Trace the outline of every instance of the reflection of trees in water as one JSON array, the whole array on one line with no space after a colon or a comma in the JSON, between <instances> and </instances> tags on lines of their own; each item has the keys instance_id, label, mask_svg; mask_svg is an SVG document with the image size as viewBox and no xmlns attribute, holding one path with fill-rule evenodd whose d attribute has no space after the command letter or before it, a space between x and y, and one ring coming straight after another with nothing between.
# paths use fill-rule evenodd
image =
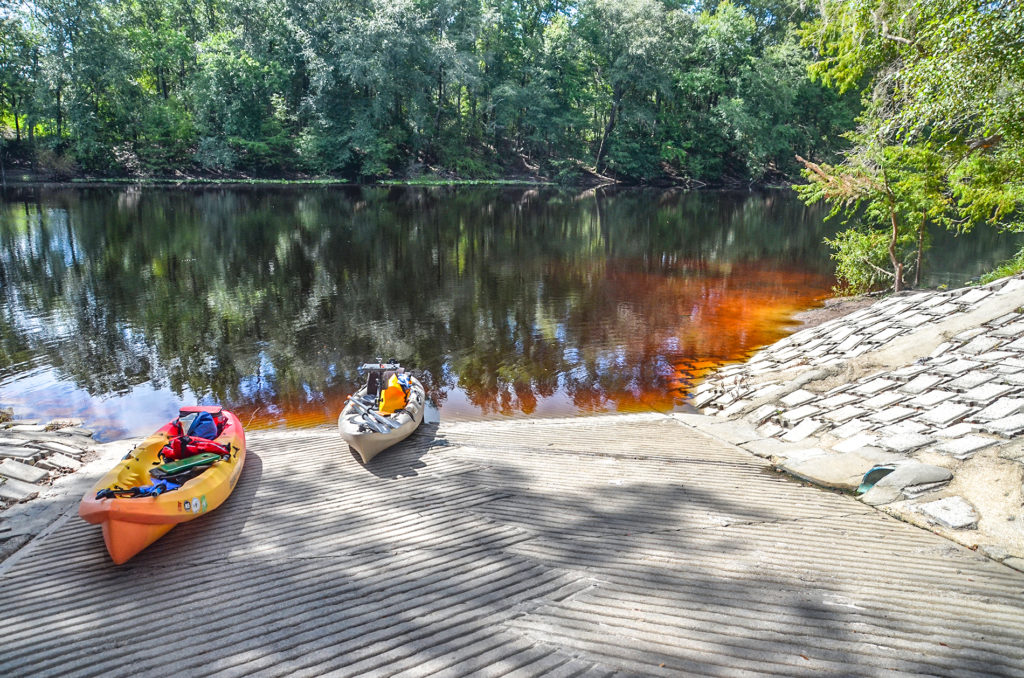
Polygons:
<instances>
[{"instance_id":1,"label":"reflection of trees in water","mask_svg":"<svg viewBox=\"0 0 1024 678\"><path fill-rule=\"evenodd\" d=\"M301 190L76 190L19 192L3 206L0 237L0 291L5 301L0 326L0 370L10 378L29 364L49 364L95 396L123 393L146 381L182 394L185 389L246 411L336 414L341 398L358 384L354 368L369 357L396 358L423 371L430 397L439 403L457 386L481 412L529 412L561 389L581 411L630 406L663 389L676 358L720 354L751 346L752 330L715 325L716 309L738 303L763 305L794 295L793 284L813 287L800 300L820 294L823 278L815 273L794 280L791 261L823 261L821 221L795 200L772 195L685 194L647 191L594 192L583 196L547 190L358 188Z\"/></svg>"}]
</instances>

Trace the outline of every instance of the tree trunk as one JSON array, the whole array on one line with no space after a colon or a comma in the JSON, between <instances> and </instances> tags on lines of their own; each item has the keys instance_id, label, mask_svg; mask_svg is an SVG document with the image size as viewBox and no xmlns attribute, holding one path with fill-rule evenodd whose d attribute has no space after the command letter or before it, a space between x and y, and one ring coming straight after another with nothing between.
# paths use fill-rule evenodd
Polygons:
<instances>
[{"instance_id":1,"label":"tree trunk","mask_svg":"<svg viewBox=\"0 0 1024 678\"><path fill-rule=\"evenodd\" d=\"M613 92L613 101L609 117L605 127L595 160L595 171L601 172L601 163L606 150L607 141L614 129L616 123L617 113L622 100L623 93L620 87L616 86Z\"/></svg>"},{"instance_id":2,"label":"tree trunk","mask_svg":"<svg viewBox=\"0 0 1024 678\"><path fill-rule=\"evenodd\" d=\"M900 292L902 288L903 263L897 259L895 248L898 236L898 225L896 215L894 210L890 207L890 215L892 227L892 231L890 237L888 250L894 273L894 285L893 289L894 293Z\"/></svg>"},{"instance_id":3,"label":"tree trunk","mask_svg":"<svg viewBox=\"0 0 1024 678\"><path fill-rule=\"evenodd\" d=\"M439 68L437 82L437 105L435 115L435 126L434 139L435 143L439 143L440 131L440 126L443 102L443 67Z\"/></svg>"}]
</instances>

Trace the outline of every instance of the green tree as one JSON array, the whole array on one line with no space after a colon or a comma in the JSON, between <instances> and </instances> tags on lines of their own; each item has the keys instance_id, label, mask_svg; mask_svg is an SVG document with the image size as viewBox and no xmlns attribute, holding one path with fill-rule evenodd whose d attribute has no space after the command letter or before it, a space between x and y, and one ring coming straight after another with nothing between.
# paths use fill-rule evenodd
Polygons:
<instances>
[{"instance_id":1,"label":"green tree","mask_svg":"<svg viewBox=\"0 0 1024 678\"><path fill-rule=\"evenodd\" d=\"M854 151L836 174L856 173L863 157L885 155L889 148L916 149L916 160L902 166L908 176L903 183L916 185L932 201L930 209L921 205L907 214L934 214L952 207L954 214L942 222L964 231L980 222L1015 231L1024 230L1024 126L1021 115L1024 96L1024 5L1009 1L980 3L967 0L949 0L944 2L860 0L845 2L830 0L822 4L821 16L804 28L804 41L818 50L822 58L809 69L812 75L837 90L861 90L865 103ZM927 148L928 160L920 163L922 150Z\"/></svg>"}]
</instances>

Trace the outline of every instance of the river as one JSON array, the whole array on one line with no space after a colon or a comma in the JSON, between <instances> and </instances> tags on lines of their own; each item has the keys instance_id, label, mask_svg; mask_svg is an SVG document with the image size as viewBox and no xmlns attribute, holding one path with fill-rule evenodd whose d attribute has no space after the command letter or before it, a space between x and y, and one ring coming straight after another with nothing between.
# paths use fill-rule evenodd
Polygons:
<instances>
[{"instance_id":1,"label":"river","mask_svg":"<svg viewBox=\"0 0 1024 678\"><path fill-rule=\"evenodd\" d=\"M356 367L367 360L396 358L421 378L429 394L431 419L586 416L593 413L684 410L686 392L708 369L745 356L791 331L794 313L824 303L834 283L824 238L840 227L787 192L691 192L632 189L577 190L519 187L262 187L152 188L21 188L4 191L0 208L0 403L27 417L83 417L101 440L146 434L174 416L179 403L219 403L236 412L249 429L334 423L346 397L361 383ZM965 239L936 233L927 284L958 284L1009 257L1020 243L982 230Z\"/></svg>"}]
</instances>

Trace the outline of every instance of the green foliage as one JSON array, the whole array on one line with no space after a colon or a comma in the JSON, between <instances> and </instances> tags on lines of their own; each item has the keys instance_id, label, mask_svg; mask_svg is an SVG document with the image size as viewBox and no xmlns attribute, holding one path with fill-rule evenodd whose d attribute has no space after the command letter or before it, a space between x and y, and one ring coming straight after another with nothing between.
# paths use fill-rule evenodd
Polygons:
<instances>
[{"instance_id":1,"label":"green foliage","mask_svg":"<svg viewBox=\"0 0 1024 678\"><path fill-rule=\"evenodd\" d=\"M891 244L913 229L916 221L919 242L925 243L929 223L964 232L980 222L1019 232L1024 230L1024 131L1020 115L1024 100L1024 7L1019 3L979 3L968 0L933 2L926 0L828 0L821 5L821 15L802 29L804 43L817 49L821 58L809 68L813 77L838 90L861 90L865 105L856 135L850 136L855 145L842 164L820 175L807 174L816 187L803 190L804 199L825 199L835 206L851 199L849 192L843 195L843 179L858 175L872 179L859 187L868 190L853 202L864 206L863 217L876 223L887 220L892 224ZM899 258L890 256L895 270Z\"/></svg>"},{"instance_id":2,"label":"green foliage","mask_svg":"<svg viewBox=\"0 0 1024 678\"><path fill-rule=\"evenodd\" d=\"M836 262L837 292L854 295L884 289L892 285L892 273L885 268L889 266L888 246L889 242L887 233L879 230L850 228L840 232L833 238L824 240L833 250L831 257Z\"/></svg>"},{"instance_id":3,"label":"green foliage","mask_svg":"<svg viewBox=\"0 0 1024 678\"><path fill-rule=\"evenodd\" d=\"M985 284L1006 277L1024 272L1024 249L1021 249L1015 256L999 265L996 269L980 278L980 283Z\"/></svg>"},{"instance_id":4,"label":"green foliage","mask_svg":"<svg viewBox=\"0 0 1024 678\"><path fill-rule=\"evenodd\" d=\"M842 143L838 130L849 127L857 100L833 95L806 75L813 51L797 43L795 27L813 12L796 0L742 0L702 3L667 3L660 0L387 0L306 2L219 0L196 5L175 0L32 0L0 11L0 120L34 145L66 151L83 171L137 176L195 169L265 174L297 171L376 179L432 171L474 177L536 173L560 180L596 172L635 182L674 178L718 182L766 180L794 174L793 153L831 155Z\"/></svg>"}]
</instances>

